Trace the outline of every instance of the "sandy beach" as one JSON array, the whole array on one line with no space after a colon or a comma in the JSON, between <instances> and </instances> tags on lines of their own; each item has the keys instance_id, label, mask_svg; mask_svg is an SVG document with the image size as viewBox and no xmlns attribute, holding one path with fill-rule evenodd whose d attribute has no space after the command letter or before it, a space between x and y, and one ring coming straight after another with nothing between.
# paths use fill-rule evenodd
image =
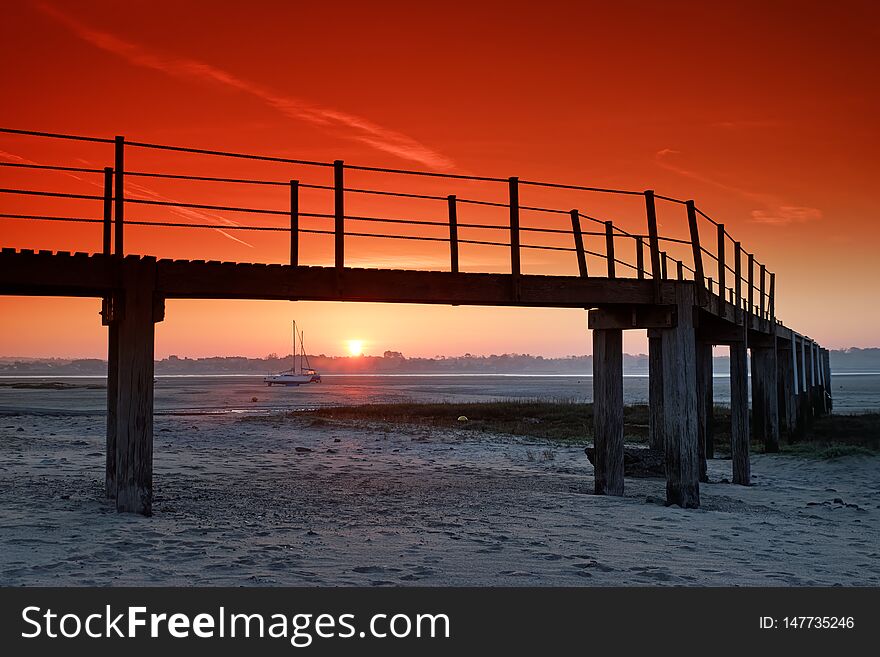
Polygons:
<instances>
[{"instance_id":1,"label":"sandy beach","mask_svg":"<svg viewBox=\"0 0 880 657\"><path fill-rule=\"evenodd\" d=\"M306 418L157 415L154 466L154 517L118 514L103 497L104 427L101 415L30 414L0 416L0 585L705 585L879 585L880 573L880 464L876 457L854 456L828 461L789 456L756 455L753 460L753 487L740 487L720 482L730 476L730 461L713 460L708 467L712 483L701 487L703 508L695 511L663 506L664 480L627 479L625 498L592 496L592 470L581 447L563 447L501 435L476 435L466 431L329 422Z\"/></svg>"}]
</instances>

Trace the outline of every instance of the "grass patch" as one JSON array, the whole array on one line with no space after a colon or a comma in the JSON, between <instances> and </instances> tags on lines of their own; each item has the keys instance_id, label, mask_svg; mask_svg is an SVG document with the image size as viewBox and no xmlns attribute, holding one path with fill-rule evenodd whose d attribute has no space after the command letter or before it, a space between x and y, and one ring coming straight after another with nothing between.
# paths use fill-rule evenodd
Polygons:
<instances>
[{"instance_id":1,"label":"grass patch","mask_svg":"<svg viewBox=\"0 0 880 657\"><path fill-rule=\"evenodd\" d=\"M453 403L401 403L330 407L290 413L291 416L310 418L312 427L333 421L367 421L399 426L416 426L460 429L477 433L499 433L573 444L587 444L592 442L594 432L592 404L563 400L515 400L509 401ZM864 455L880 453L880 412L855 415L834 415L815 419L803 440L791 445L783 445L783 453L829 459L850 455ZM626 442L645 443L648 436L648 406L642 404L626 406L624 410L624 433ZM730 407L716 406L713 413L713 433L716 456L730 455ZM551 460L551 455L537 452L532 456L536 460ZM761 452L764 446L753 442L752 451ZM458 421L463 415L468 421Z\"/></svg>"},{"instance_id":2,"label":"grass patch","mask_svg":"<svg viewBox=\"0 0 880 657\"><path fill-rule=\"evenodd\" d=\"M860 445L846 444L835 442L829 443L797 443L789 445L784 445L781 450L782 454L787 454L823 460L831 460L849 456L876 456L878 451Z\"/></svg>"},{"instance_id":3,"label":"grass patch","mask_svg":"<svg viewBox=\"0 0 880 657\"><path fill-rule=\"evenodd\" d=\"M19 389L52 390L92 389L106 389L106 384L100 383L70 383L50 381L27 382L19 381L11 382L0 382L0 387L4 388Z\"/></svg>"},{"instance_id":4,"label":"grass patch","mask_svg":"<svg viewBox=\"0 0 880 657\"><path fill-rule=\"evenodd\" d=\"M378 422L395 425L408 425L463 429L479 433L500 433L577 444L593 442L593 409L591 404L568 401L547 401L523 400L514 401L452 403L400 403L331 407L291 413L290 415L318 420L350 421L355 420ZM625 436L628 441L647 441L647 405L638 405L625 408ZM551 456L541 453L535 459L550 460ZM463 415L467 421L458 421Z\"/></svg>"}]
</instances>

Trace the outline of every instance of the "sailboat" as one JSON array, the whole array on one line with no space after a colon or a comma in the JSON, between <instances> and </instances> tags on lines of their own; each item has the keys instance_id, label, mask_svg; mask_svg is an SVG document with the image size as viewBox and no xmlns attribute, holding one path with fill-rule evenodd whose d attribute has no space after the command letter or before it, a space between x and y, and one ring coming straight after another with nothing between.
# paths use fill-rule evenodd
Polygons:
<instances>
[{"instance_id":1,"label":"sailboat","mask_svg":"<svg viewBox=\"0 0 880 657\"><path fill-rule=\"evenodd\" d=\"M269 374L263 379L267 386L277 385L292 386L298 386L304 384L321 382L321 376L315 369L311 368L304 346L303 338L304 332L298 332L296 322L293 320L293 368L276 374ZM297 361L297 342L299 342L300 349L299 360L299 368Z\"/></svg>"}]
</instances>

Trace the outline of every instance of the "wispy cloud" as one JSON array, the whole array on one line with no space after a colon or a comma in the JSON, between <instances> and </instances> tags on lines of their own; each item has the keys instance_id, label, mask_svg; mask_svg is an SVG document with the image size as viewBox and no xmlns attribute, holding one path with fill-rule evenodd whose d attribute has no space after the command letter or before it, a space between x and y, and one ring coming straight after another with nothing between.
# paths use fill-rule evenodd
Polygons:
<instances>
[{"instance_id":1,"label":"wispy cloud","mask_svg":"<svg viewBox=\"0 0 880 657\"><path fill-rule=\"evenodd\" d=\"M438 170L449 170L455 166L452 160L406 135L350 113L316 105L295 97L280 94L263 86L244 79L210 64L193 59L157 54L142 46L105 31L96 29L54 6L44 2L36 2L35 6L45 14L62 24L78 37L94 46L123 58L133 65L160 71L171 76L216 84L252 96L287 117L308 122L332 131L345 138L366 144L380 151Z\"/></svg>"},{"instance_id":2,"label":"wispy cloud","mask_svg":"<svg viewBox=\"0 0 880 657\"><path fill-rule=\"evenodd\" d=\"M656 153L656 161L658 165L681 176L689 178L739 196L764 207L750 211L752 221L760 223L783 225L820 220L823 215L820 209L811 207L794 205L772 194L757 192L722 182L693 170L677 165L670 161L670 156L681 154L678 150L664 148Z\"/></svg>"}]
</instances>

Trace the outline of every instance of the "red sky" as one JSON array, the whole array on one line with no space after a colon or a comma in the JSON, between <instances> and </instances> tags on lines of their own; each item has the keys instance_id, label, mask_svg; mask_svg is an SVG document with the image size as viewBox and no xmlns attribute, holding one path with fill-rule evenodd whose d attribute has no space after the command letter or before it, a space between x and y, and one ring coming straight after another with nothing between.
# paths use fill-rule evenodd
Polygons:
<instances>
[{"instance_id":1,"label":"red sky","mask_svg":"<svg viewBox=\"0 0 880 657\"><path fill-rule=\"evenodd\" d=\"M876 346L880 311L876 287L880 89L876 83L880 13L873 3L647 3L536 3L53 2L5 2L0 41L5 103L0 104L0 125L269 154L306 159L542 180L640 190L693 199L777 274L777 314L787 324L831 347ZM394 348L408 355L521 352L557 355L590 353L585 311L174 300L157 332L158 356L288 352L288 320L295 317L305 326L309 351L341 354L345 339L362 338L371 354ZM95 300L51 300L0 298L0 354L100 356L106 349ZM216 231L129 230L127 250L163 256L281 262L287 253L283 235L236 234L246 245ZM329 182L329 171L257 165L129 151L129 168ZM199 187L130 179L131 195L284 208L284 189ZM94 166L112 165L109 148L0 135L0 159ZM94 227L62 228L0 219L2 246L94 251L101 245ZM443 246L353 239L347 251L353 262L369 266L446 267ZM573 207L643 232L640 200L619 202L597 195L554 197L527 190L525 201ZM350 183L503 200L503 188L373 178L363 173ZM2 170L5 186L99 192L86 179ZM2 212L100 214L94 204L72 206L4 195ZM431 219L445 209L365 199L351 201L355 211ZM569 254L525 253L524 271L572 272ZM463 268L504 270L505 253L477 248L462 251ZM303 243L306 262L329 262L331 248L321 237ZM678 235L686 225L676 207L661 207L661 230ZM188 219L138 208L129 217ZM319 194L302 198L317 211L326 211L327 199ZM644 352L643 334L632 334L625 348ZM499 222L504 218L476 209L467 218ZM249 222L250 218L217 214L207 220ZM555 228L553 217L530 217Z\"/></svg>"}]
</instances>

